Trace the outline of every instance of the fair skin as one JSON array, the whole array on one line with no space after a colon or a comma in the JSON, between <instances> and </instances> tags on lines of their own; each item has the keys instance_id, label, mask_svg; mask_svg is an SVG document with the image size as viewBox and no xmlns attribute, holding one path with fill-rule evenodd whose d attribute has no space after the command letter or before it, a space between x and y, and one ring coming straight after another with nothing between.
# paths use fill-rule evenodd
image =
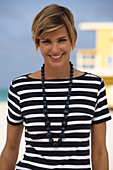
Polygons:
<instances>
[{"instance_id":1,"label":"fair skin","mask_svg":"<svg viewBox=\"0 0 113 170\"><path fill-rule=\"evenodd\" d=\"M70 69L69 63L71 47L71 43L66 29L65 26L64 26L51 33L44 39L41 39L40 42L40 50L42 55L44 59L45 65L45 76L51 78L64 78L69 77L69 73ZM58 56L56 57L60 56L62 57L56 58L54 57Z\"/></svg>"},{"instance_id":2,"label":"fair skin","mask_svg":"<svg viewBox=\"0 0 113 170\"><path fill-rule=\"evenodd\" d=\"M92 149L91 148L92 155L91 153L92 161L92 170L109 170L108 151L107 153L106 142L106 122L102 123L96 125L93 125L91 131L91 143L92 143L91 145Z\"/></svg>"},{"instance_id":3,"label":"fair skin","mask_svg":"<svg viewBox=\"0 0 113 170\"><path fill-rule=\"evenodd\" d=\"M68 35L67 31L65 27L62 27L57 30L49 34L47 38L45 39L41 39L40 42L40 48L45 64L45 78L48 79L58 79L56 78L62 79L69 78L69 74L70 70L69 63L71 47L71 42ZM102 123L97 125L93 125L91 131L92 155L92 170L109 170L108 165L108 156L106 146L106 123ZM22 133L23 129L23 125L15 126L9 125L8 123L7 128L7 138L5 146L0 158L0 170L14 170L18 155L19 147ZM29 76L33 78L37 78L39 79L41 78L41 74L40 70L30 75ZM73 77L77 77L84 74L84 73L74 69L74 72Z\"/></svg>"},{"instance_id":4,"label":"fair skin","mask_svg":"<svg viewBox=\"0 0 113 170\"><path fill-rule=\"evenodd\" d=\"M63 26L55 31L50 33L49 34L46 38L40 40L40 45L39 43L41 53L44 59L45 67L45 79L65 79L70 77L70 68L69 64L70 56L71 46L71 42L69 38L68 33L65 27L66 26ZM41 72L40 70L30 75L29 76L33 78L41 79ZM80 76L85 73L78 70L74 69L73 77L77 77ZM60 58L54 59L52 58L57 56L61 56Z\"/></svg>"},{"instance_id":5,"label":"fair skin","mask_svg":"<svg viewBox=\"0 0 113 170\"><path fill-rule=\"evenodd\" d=\"M15 168L15 166L18 156L19 147L22 133L23 129L23 125L15 126L13 126L9 124L7 124L7 138L6 143L1 155L0 160L0 170L14 170Z\"/></svg>"}]
</instances>

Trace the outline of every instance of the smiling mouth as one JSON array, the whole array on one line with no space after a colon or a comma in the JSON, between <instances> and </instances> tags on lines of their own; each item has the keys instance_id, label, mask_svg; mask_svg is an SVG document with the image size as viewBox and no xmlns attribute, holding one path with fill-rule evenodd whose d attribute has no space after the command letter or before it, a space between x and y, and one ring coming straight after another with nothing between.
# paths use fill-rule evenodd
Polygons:
<instances>
[{"instance_id":1,"label":"smiling mouth","mask_svg":"<svg viewBox=\"0 0 113 170\"><path fill-rule=\"evenodd\" d=\"M56 59L57 59L63 56L64 54L63 52L63 54L56 56L49 55L49 57Z\"/></svg>"}]
</instances>

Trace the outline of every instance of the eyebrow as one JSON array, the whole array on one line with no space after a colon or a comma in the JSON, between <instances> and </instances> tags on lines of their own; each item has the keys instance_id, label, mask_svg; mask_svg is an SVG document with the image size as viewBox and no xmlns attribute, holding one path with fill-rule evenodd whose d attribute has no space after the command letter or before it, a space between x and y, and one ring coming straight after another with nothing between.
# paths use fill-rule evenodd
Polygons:
<instances>
[{"instance_id":1,"label":"eyebrow","mask_svg":"<svg viewBox=\"0 0 113 170\"><path fill-rule=\"evenodd\" d=\"M60 39L67 38L67 36L62 36L64 37L59 37L58 40ZM40 39L43 40L48 40L46 41L50 40L49 41L52 39L44 38Z\"/></svg>"},{"instance_id":2,"label":"eyebrow","mask_svg":"<svg viewBox=\"0 0 113 170\"><path fill-rule=\"evenodd\" d=\"M66 38L68 36L65 36L58 38L58 40L61 39Z\"/></svg>"}]
</instances>

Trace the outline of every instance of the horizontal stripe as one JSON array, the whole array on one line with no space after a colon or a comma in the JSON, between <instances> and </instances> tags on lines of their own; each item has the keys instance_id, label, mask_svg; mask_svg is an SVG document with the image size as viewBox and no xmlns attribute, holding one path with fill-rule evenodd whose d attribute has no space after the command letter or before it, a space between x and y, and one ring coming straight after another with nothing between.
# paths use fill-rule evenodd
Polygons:
<instances>
[{"instance_id":1,"label":"horizontal stripe","mask_svg":"<svg viewBox=\"0 0 113 170\"><path fill-rule=\"evenodd\" d=\"M9 121L16 124L17 122L17 124L23 122L23 120L16 120L12 119L9 115L7 116Z\"/></svg>"},{"instance_id":2,"label":"horizontal stripe","mask_svg":"<svg viewBox=\"0 0 113 170\"><path fill-rule=\"evenodd\" d=\"M93 81L87 80L73 80L73 84L74 83L87 84L95 84L100 85L100 82L99 81L95 81L91 80Z\"/></svg>"},{"instance_id":3,"label":"horizontal stripe","mask_svg":"<svg viewBox=\"0 0 113 170\"><path fill-rule=\"evenodd\" d=\"M97 93L99 91L97 89L89 88L91 89L87 88L72 88L71 92L72 91L73 92L74 90L74 92L78 91L76 92L80 91L84 92L82 91L87 92L93 92ZM42 89L30 89L28 90L24 90L18 91L19 96L20 95L28 93L35 93L42 92ZM68 88L64 88L66 89L63 88L61 89L45 89L46 92L67 92L68 90Z\"/></svg>"},{"instance_id":4,"label":"horizontal stripe","mask_svg":"<svg viewBox=\"0 0 113 170\"><path fill-rule=\"evenodd\" d=\"M97 117L93 118L93 121L96 121L104 119L108 117L109 117L109 112L108 114L102 115L99 117Z\"/></svg>"},{"instance_id":5,"label":"horizontal stripe","mask_svg":"<svg viewBox=\"0 0 113 170\"><path fill-rule=\"evenodd\" d=\"M98 97L100 94L101 93L105 90L105 87L104 87L100 89L98 93Z\"/></svg>"},{"instance_id":6,"label":"horizontal stripe","mask_svg":"<svg viewBox=\"0 0 113 170\"><path fill-rule=\"evenodd\" d=\"M76 133L89 133L91 131L86 129L85 130L83 129L81 130L67 130L66 129L65 134ZM37 131L39 132L35 131L32 131L28 132L28 133L32 135L45 134L48 132L46 131ZM59 134L61 131L52 131L51 129L52 134L53 133ZM27 132L27 130L25 131Z\"/></svg>"},{"instance_id":7,"label":"horizontal stripe","mask_svg":"<svg viewBox=\"0 0 113 170\"><path fill-rule=\"evenodd\" d=\"M89 141L89 137L87 138L62 138L63 142L80 142ZM41 142L48 142L50 140L46 139L34 139L34 140L26 137L26 141L30 141ZM55 138L55 141L58 141L58 138Z\"/></svg>"},{"instance_id":8,"label":"horizontal stripe","mask_svg":"<svg viewBox=\"0 0 113 170\"><path fill-rule=\"evenodd\" d=\"M46 148L42 147L44 148L39 147L35 147L36 150L38 151L42 150L40 151L77 151L81 150L79 151L85 150L89 150L89 146L85 146L87 147L65 147L67 148L61 147L56 147L58 148L54 147L44 147ZM27 144L26 148L30 148L32 146L28 145Z\"/></svg>"},{"instance_id":9,"label":"horizontal stripe","mask_svg":"<svg viewBox=\"0 0 113 170\"><path fill-rule=\"evenodd\" d=\"M70 96L70 100L74 100L74 99L79 100L83 99L81 100L87 100L96 102L96 99L92 97L82 96ZM20 104L21 103L29 101L32 101L43 100L43 97L33 97L29 98L20 100ZM50 100L56 100L54 101L61 100L65 100L68 98L66 97L46 97L47 101Z\"/></svg>"},{"instance_id":10,"label":"horizontal stripe","mask_svg":"<svg viewBox=\"0 0 113 170\"><path fill-rule=\"evenodd\" d=\"M62 169L60 168L65 169L63 168L68 169L70 169L68 168L73 169L78 169L78 170L82 168L83 168L83 170L91 167L89 166L91 165L47 165L33 162L24 160L22 160L23 163L32 165L38 167L42 168L40 167L47 169L54 169L55 168Z\"/></svg>"},{"instance_id":11,"label":"horizontal stripe","mask_svg":"<svg viewBox=\"0 0 113 170\"><path fill-rule=\"evenodd\" d=\"M96 112L99 112L109 107L108 106L107 104L101 107L96 109Z\"/></svg>"},{"instance_id":12,"label":"horizontal stripe","mask_svg":"<svg viewBox=\"0 0 113 170\"><path fill-rule=\"evenodd\" d=\"M21 76L16 78L15 77L14 81L26 79L28 78L25 76Z\"/></svg>"},{"instance_id":13,"label":"horizontal stripe","mask_svg":"<svg viewBox=\"0 0 113 170\"><path fill-rule=\"evenodd\" d=\"M51 156L53 157L49 156L43 156L38 154L26 153L25 154L25 155L31 157L35 157L49 160L70 160L68 159L82 160L88 159L90 158L89 154L88 156L62 156L64 157L58 156Z\"/></svg>"},{"instance_id":14,"label":"horizontal stripe","mask_svg":"<svg viewBox=\"0 0 113 170\"><path fill-rule=\"evenodd\" d=\"M105 95L104 97L100 98L97 103L97 104L107 99Z\"/></svg>"},{"instance_id":15,"label":"horizontal stripe","mask_svg":"<svg viewBox=\"0 0 113 170\"><path fill-rule=\"evenodd\" d=\"M81 117L80 116L82 117L85 116L83 117L87 116L92 118L93 116L91 114L85 113L71 113L71 111L68 115L68 117L79 117L77 116ZM44 117L45 117L43 113L41 114L42 113L38 113L34 114L29 114L24 117L29 118L36 118L39 117L37 118L41 117L43 118ZM47 117L53 117L53 118L57 117L61 118L65 116L64 115L63 113L61 114L57 113L59 114L52 113L47 115L49 116Z\"/></svg>"},{"instance_id":16,"label":"horizontal stripe","mask_svg":"<svg viewBox=\"0 0 113 170\"><path fill-rule=\"evenodd\" d=\"M32 169L22 167L22 170L30 170ZM16 170L20 170L20 167L16 166Z\"/></svg>"},{"instance_id":17,"label":"horizontal stripe","mask_svg":"<svg viewBox=\"0 0 113 170\"><path fill-rule=\"evenodd\" d=\"M92 77L97 78L98 76L91 74L86 74L85 77Z\"/></svg>"},{"instance_id":18,"label":"horizontal stripe","mask_svg":"<svg viewBox=\"0 0 113 170\"><path fill-rule=\"evenodd\" d=\"M32 84L30 85L35 84L42 84L42 82L38 80L39 81L34 80L36 81L27 82L15 83L17 84L13 85L14 88L22 85L27 85ZM73 78L73 83L80 83L91 84L89 83L94 84L100 84L100 82L98 81L82 80L74 80ZM60 82L56 81L51 81L53 80L49 81L45 81L45 84L50 84L48 83L53 84L60 84L58 83L62 84L69 83L69 79L68 81L58 81Z\"/></svg>"},{"instance_id":19,"label":"horizontal stripe","mask_svg":"<svg viewBox=\"0 0 113 170\"><path fill-rule=\"evenodd\" d=\"M69 108L86 108L94 111L95 108L93 106L80 104L71 104L70 103ZM23 107L21 110L22 112L27 110L36 109L42 109L43 107L43 105L33 105L35 106L31 106ZM48 110L50 108L51 109L55 109L53 108L58 109L64 109L65 107L65 105L48 105Z\"/></svg>"},{"instance_id":20,"label":"horizontal stripe","mask_svg":"<svg viewBox=\"0 0 113 170\"><path fill-rule=\"evenodd\" d=\"M73 121L67 122L67 125L75 125L78 124L76 125L81 124L90 124L91 122L91 120L87 121ZM28 124L25 123L26 128L27 127L32 126L45 126L45 122L34 122L32 123L26 123ZM51 122L51 126L62 126L62 123L60 122Z\"/></svg>"},{"instance_id":21,"label":"horizontal stripe","mask_svg":"<svg viewBox=\"0 0 113 170\"><path fill-rule=\"evenodd\" d=\"M34 81L32 82L25 82L17 83L14 85L13 86L14 88L22 85L28 85L32 84L30 85L37 84L41 84L41 81Z\"/></svg>"}]
</instances>

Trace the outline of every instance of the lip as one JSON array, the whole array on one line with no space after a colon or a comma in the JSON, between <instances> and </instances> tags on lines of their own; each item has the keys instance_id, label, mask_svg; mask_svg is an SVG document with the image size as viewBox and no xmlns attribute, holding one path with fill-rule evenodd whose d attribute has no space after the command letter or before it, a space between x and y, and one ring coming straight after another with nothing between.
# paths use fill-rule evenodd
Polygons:
<instances>
[{"instance_id":1,"label":"lip","mask_svg":"<svg viewBox=\"0 0 113 170\"><path fill-rule=\"evenodd\" d=\"M48 56L54 61L60 61L64 55L64 53L60 56L62 57L56 58L51 57L51 55Z\"/></svg>"}]
</instances>

